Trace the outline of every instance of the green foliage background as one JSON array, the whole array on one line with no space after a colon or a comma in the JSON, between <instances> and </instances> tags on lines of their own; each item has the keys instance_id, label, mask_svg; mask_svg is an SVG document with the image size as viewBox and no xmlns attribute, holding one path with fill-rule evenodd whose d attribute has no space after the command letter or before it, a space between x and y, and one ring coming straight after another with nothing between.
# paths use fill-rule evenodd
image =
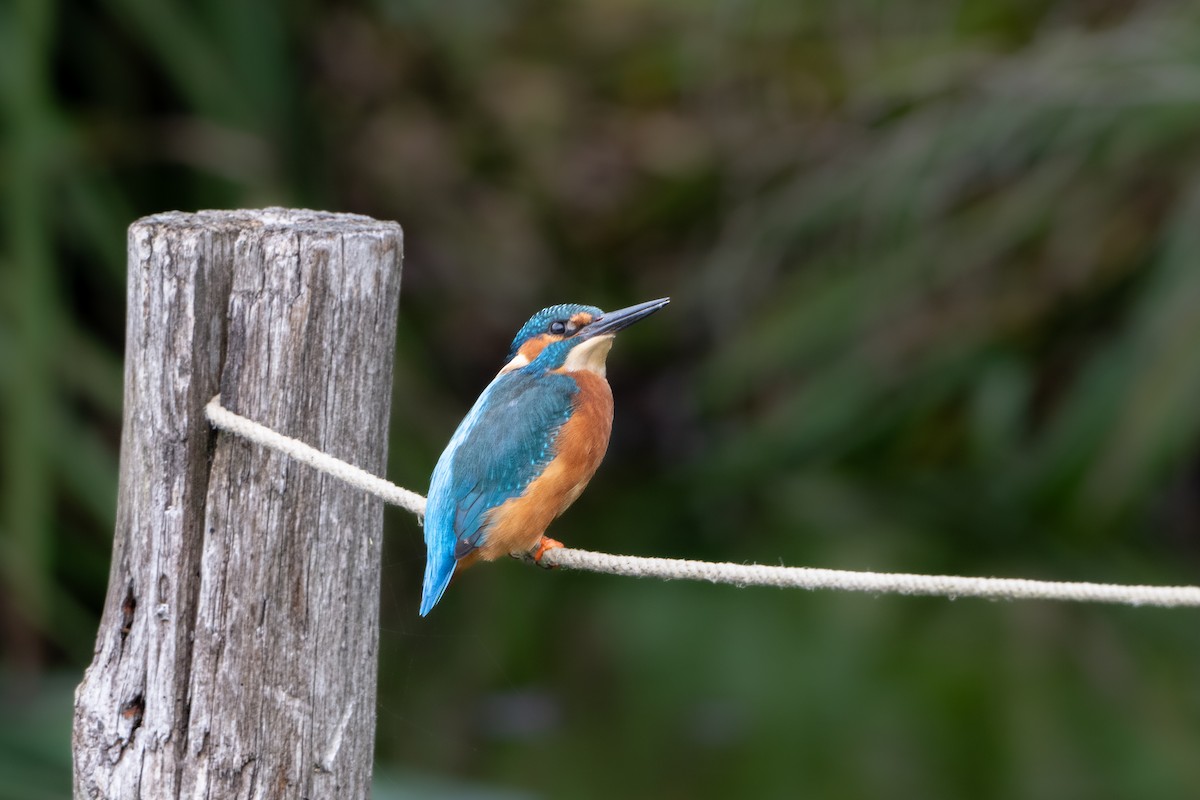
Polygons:
<instances>
[{"instance_id":1,"label":"green foliage background","mask_svg":"<svg viewBox=\"0 0 1200 800\"><path fill-rule=\"evenodd\" d=\"M390 451L390 477L419 490L456 423L499 364L513 330L543 304L575 300L611 307L671 294L673 306L623 336L609 363L619 417L607 465L555 534L573 544L619 552L846 568L1156 583L1198 583L1200 524L1200 6L1192 2L977 0L445 2L6 0L0 4L0 670L0 798L68 796L70 693L90 655L107 576L120 426L125 226L140 215L171 209L284 205L361 212L402 222L407 241ZM415 615L423 553L414 519L389 515L379 711L378 796L1171 798L1200 796L1200 648L1195 612L867 597L654 583L499 565L470 572L426 622Z\"/></svg>"}]
</instances>

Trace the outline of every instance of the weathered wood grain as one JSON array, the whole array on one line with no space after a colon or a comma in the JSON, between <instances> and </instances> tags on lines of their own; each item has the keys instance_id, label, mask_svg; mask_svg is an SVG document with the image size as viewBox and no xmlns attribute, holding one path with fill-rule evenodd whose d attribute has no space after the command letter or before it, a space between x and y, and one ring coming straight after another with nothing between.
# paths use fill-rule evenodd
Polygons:
<instances>
[{"instance_id":1,"label":"weathered wood grain","mask_svg":"<svg viewBox=\"0 0 1200 800\"><path fill-rule=\"evenodd\" d=\"M374 731L382 505L379 501L238 439L214 435L204 420L203 405L219 391L225 406L378 474L384 469L402 245L400 226L357 216L271 209L260 211L169 213L141 219L130 227L125 393L118 512L110 584L92 663L77 691L73 743L76 798L361 798L369 792Z\"/></svg>"}]
</instances>

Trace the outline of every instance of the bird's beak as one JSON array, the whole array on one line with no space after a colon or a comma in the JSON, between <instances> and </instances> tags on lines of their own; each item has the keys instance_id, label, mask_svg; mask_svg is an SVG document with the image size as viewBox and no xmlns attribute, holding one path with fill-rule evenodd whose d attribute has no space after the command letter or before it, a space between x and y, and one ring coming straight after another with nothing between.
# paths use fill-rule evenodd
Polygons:
<instances>
[{"instance_id":1,"label":"bird's beak","mask_svg":"<svg viewBox=\"0 0 1200 800\"><path fill-rule=\"evenodd\" d=\"M619 331L661 309L670 302L670 298L661 298L614 311L604 313L594 319L580 330L576 336L582 340L604 335L612 335Z\"/></svg>"}]
</instances>

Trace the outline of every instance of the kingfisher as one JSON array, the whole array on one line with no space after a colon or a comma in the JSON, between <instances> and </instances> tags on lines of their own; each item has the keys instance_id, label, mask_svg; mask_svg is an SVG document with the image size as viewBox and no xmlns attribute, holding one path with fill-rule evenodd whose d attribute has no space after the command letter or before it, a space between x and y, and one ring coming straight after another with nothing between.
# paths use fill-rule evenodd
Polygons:
<instances>
[{"instance_id":1,"label":"kingfisher","mask_svg":"<svg viewBox=\"0 0 1200 800\"><path fill-rule=\"evenodd\" d=\"M478 560L492 561L505 555L532 555L539 563L543 553L562 544L544 535L547 527L579 497L607 452L613 417L613 398L606 376L606 359L617 332L669 304L667 297L606 313L591 305L559 304L540 310L524 324L513 339L506 362L459 425L433 471L423 525L427 554L420 614L425 617L442 596L455 573Z\"/></svg>"}]
</instances>

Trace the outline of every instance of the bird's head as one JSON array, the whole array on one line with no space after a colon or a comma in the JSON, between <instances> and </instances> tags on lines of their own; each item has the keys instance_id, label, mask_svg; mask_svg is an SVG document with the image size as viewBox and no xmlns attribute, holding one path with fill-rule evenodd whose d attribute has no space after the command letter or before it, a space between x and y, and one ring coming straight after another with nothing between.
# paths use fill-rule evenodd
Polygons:
<instances>
[{"instance_id":1,"label":"bird's head","mask_svg":"<svg viewBox=\"0 0 1200 800\"><path fill-rule=\"evenodd\" d=\"M670 298L661 298L607 313L594 306L575 304L560 304L540 310L518 331L512 343L507 363L502 372L508 372L532 364L544 370L590 370L603 375L605 371L605 360L615 334L622 329L667 305Z\"/></svg>"}]
</instances>

